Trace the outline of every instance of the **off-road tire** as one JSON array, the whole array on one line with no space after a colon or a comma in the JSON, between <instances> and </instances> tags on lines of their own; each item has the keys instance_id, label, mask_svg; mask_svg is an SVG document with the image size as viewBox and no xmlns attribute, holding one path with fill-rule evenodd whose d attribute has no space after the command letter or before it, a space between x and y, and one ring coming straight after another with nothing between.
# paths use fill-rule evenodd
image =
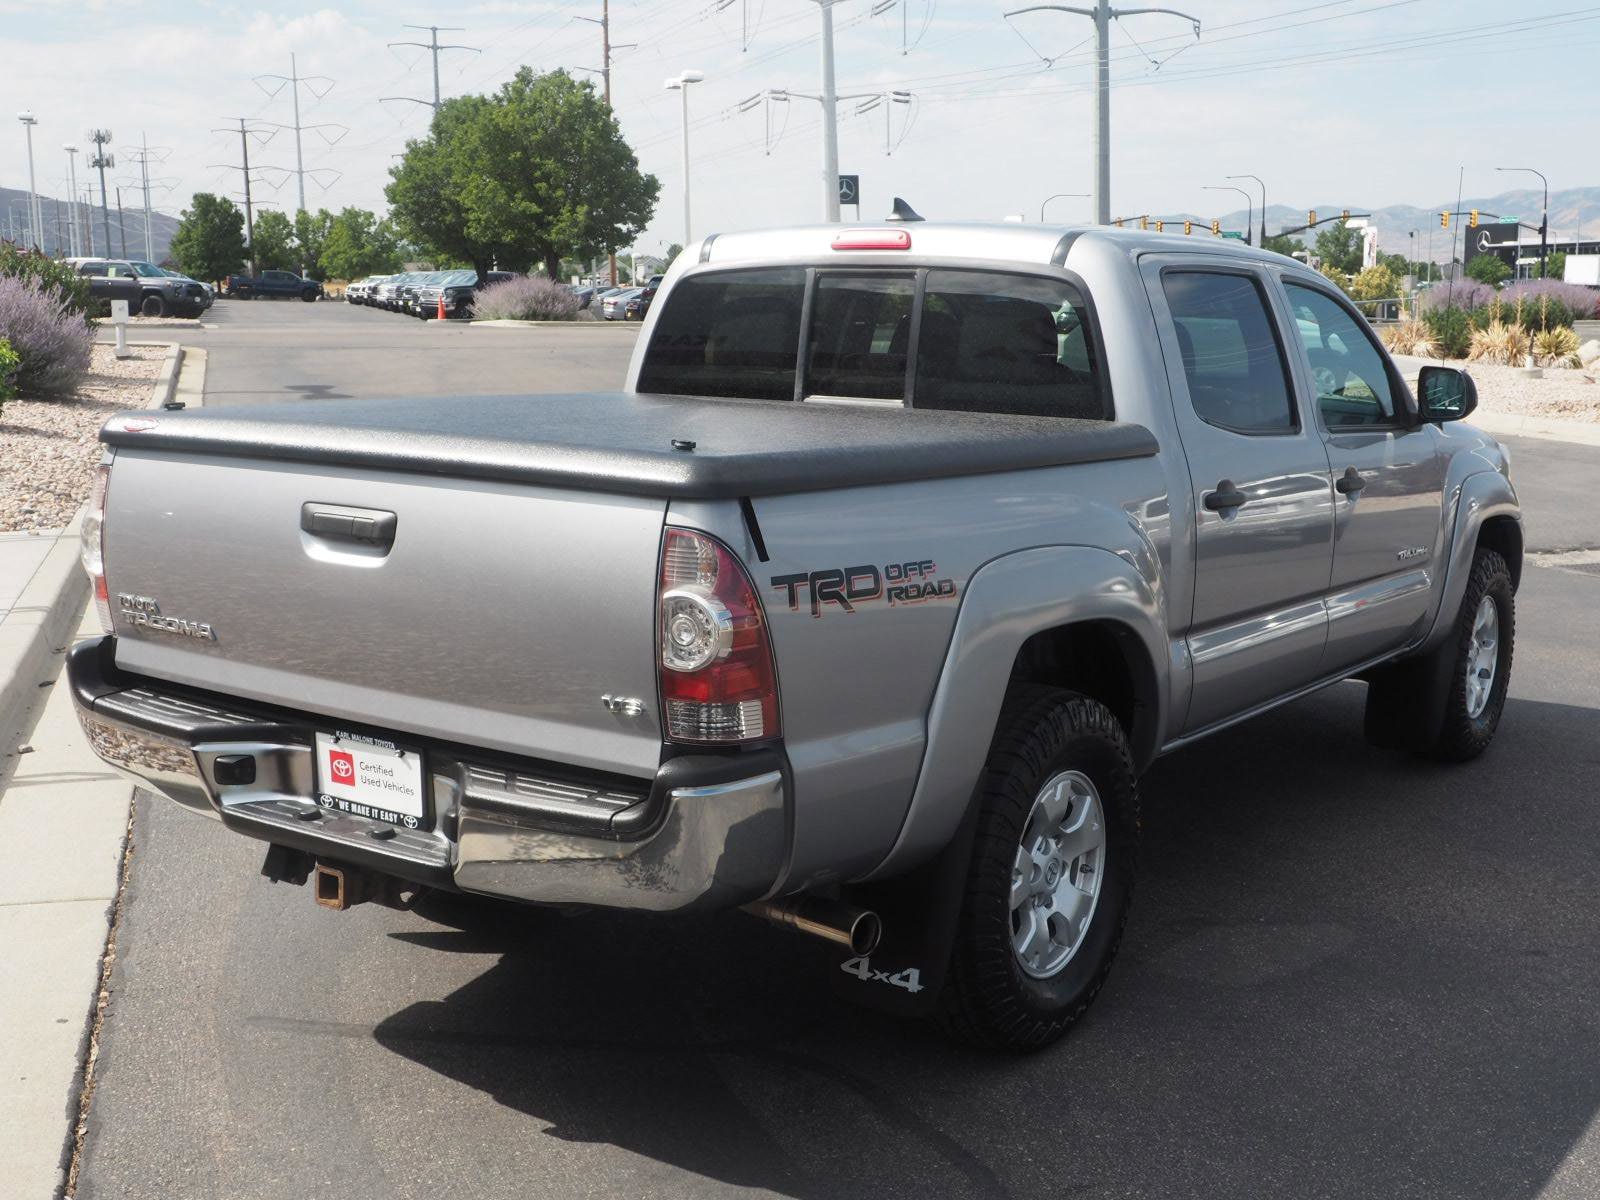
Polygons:
<instances>
[{"instance_id":1,"label":"off-road tire","mask_svg":"<svg viewBox=\"0 0 1600 1200\"><path fill-rule=\"evenodd\" d=\"M1515 600L1509 568L1499 552L1481 547L1475 553L1472 569L1450 639L1445 644L1453 658L1444 722L1438 739L1426 752L1443 761L1464 762L1483 754L1493 739L1505 706L1513 658L1515 625ZM1473 643L1473 629L1476 612L1485 597L1491 598L1498 609L1498 653L1489 698L1484 710L1475 719L1467 714L1466 679Z\"/></svg>"},{"instance_id":2,"label":"off-road tire","mask_svg":"<svg viewBox=\"0 0 1600 1200\"><path fill-rule=\"evenodd\" d=\"M142 299L139 309L139 315L146 317L164 317L168 315L169 310L166 302L162 297L152 294L146 294Z\"/></svg>"},{"instance_id":3,"label":"off-road tire","mask_svg":"<svg viewBox=\"0 0 1600 1200\"><path fill-rule=\"evenodd\" d=\"M1103 704L1075 692L1028 685L1014 690L1005 708L977 789L978 823L948 977L940 1002L939 1022L951 1037L986 1048L1033 1052L1055 1041L1082 1016L1107 978L1128 914L1136 870L1140 802L1129 743L1120 723ZM1028 818L1043 783L1062 770L1082 771L1098 790L1106 825L1107 843L1101 892L1082 944L1058 974L1045 980L1026 975L1013 952L1009 896L1014 860Z\"/></svg>"}]
</instances>

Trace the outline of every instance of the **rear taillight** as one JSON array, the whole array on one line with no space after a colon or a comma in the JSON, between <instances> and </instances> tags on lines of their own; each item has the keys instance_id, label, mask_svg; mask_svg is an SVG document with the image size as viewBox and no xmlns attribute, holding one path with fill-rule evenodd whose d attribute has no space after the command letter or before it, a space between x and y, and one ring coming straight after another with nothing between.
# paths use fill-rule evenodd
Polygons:
<instances>
[{"instance_id":1,"label":"rear taillight","mask_svg":"<svg viewBox=\"0 0 1600 1200\"><path fill-rule=\"evenodd\" d=\"M665 735L672 742L737 743L776 737L780 733L776 680L771 647L763 611L749 576L734 555L711 536L669 526L664 536L657 608L659 671Z\"/></svg>"},{"instance_id":2,"label":"rear taillight","mask_svg":"<svg viewBox=\"0 0 1600 1200\"><path fill-rule=\"evenodd\" d=\"M104 571L104 522L110 470L110 463L103 463L96 468L88 509L82 524L80 539L81 561L93 587L95 608L103 631L108 634L113 632L108 588Z\"/></svg>"}]
</instances>

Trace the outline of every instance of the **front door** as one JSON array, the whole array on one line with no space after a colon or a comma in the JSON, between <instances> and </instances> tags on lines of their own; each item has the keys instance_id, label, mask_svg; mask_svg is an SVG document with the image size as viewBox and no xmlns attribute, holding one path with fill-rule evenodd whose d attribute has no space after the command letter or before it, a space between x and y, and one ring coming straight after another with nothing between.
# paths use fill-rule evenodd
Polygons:
<instances>
[{"instance_id":1,"label":"front door","mask_svg":"<svg viewBox=\"0 0 1600 1200\"><path fill-rule=\"evenodd\" d=\"M1335 548L1328 596L1329 632L1322 673L1329 674L1409 643L1421 634L1443 549L1442 489L1446 464L1433 426L1413 423L1404 386L1367 328L1342 297L1317 284L1284 277L1285 292L1295 319L1294 339L1315 400L1315 421L1326 443L1335 487Z\"/></svg>"},{"instance_id":2,"label":"front door","mask_svg":"<svg viewBox=\"0 0 1600 1200\"><path fill-rule=\"evenodd\" d=\"M1185 731L1197 731L1314 681L1318 674L1326 632L1324 603L1332 553L1333 503L1326 447L1297 402L1289 356L1268 295L1271 282L1252 262L1223 266L1209 254L1204 260L1167 255L1143 265L1148 294L1155 309L1177 422L1189 471L1196 536L1196 570L1188 646L1194 679Z\"/></svg>"}]
</instances>

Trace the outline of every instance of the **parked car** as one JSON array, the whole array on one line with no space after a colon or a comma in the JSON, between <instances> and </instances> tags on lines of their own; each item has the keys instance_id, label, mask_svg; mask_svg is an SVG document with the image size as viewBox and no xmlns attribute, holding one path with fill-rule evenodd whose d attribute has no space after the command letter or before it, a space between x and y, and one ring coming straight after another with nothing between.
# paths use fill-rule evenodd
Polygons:
<instances>
[{"instance_id":1,"label":"parked car","mask_svg":"<svg viewBox=\"0 0 1600 1200\"><path fill-rule=\"evenodd\" d=\"M182 280L196 285L203 294L204 302L202 306L202 311L211 308L215 300L215 287L210 283L196 280L180 272L168 268L156 267L154 269L169 277ZM154 264L142 263L136 260L132 262L136 269L142 266L150 266Z\"/></svg>"},{"instance_id":2,"label":"parked car","mask_svg":"<svg viewBox=\"0 0 1600 1200\"><path fill-rule=\"evenodd\" d=\"M91 296L98 301L127 300L131 313L150 317L165 316L198 317L210 303L208 295L202 286L186 277L176 277L151 264L122 259L76 257L63 260L89 281Z\"/></svg>"},{"instance_id":3,"label":"parked car","mask_svg":"<svg viewBox=\"0 0 1600 1200\"><path fill-rule=\"evenodd\" d=\"M265 270L253 275L230 274L225 280L224 295L240 299L271 298L297 298L307 302L314 302L323 296L323 285L319 282L282 270Z\"/></svg>"},{"instance_id":4,"label":"parked car","mask_svg":"<svg viewBox=\"0 0 1600 1200\"><path fill-rule=\"evenodd\" d=\"M638 288L623 288L606 295L601 301L601 314L606 321L623 319L625 315L625 306L628 300L639 294L644 289Z\"/></svg>"},{"instance_id":5,"label":"parked car","mask_svg":"<svg viewBox=\"0 0 1600 1200\"><path fill-rule=\"evenodd\" d=\"M424 283L418 287L416 295L416 315L425 320L437 318L441 297L444 303L446 318L471 318L478 290L485 286L515 278L515 272L490 271L481 279L476 271L468 269L445 273L445 278Z\"/></svg>"},{"instance_id":6,"label":"parked car","mask_svg":"<svg viewBox=\"0 0 1600 1200\"><path fill-rule=\"evenodd\" d=\"M588 309L596 297L596 290L593 286L585 285L569 286L569 290L579 302L579 311Z\"/></svg>"},{"instance_id":7,"label":"parked car","mask_svg":"<svg viewBox=\"0 0 1600 1200\"><path fill-rule=\"evenodd\" d=\"M371 292L380 283L393 278L393 275L371 275L349 285L345 292L345 298L348 303L365 305L371 303Z\"/></svg>"},{"instance_id":8,"label":"parked car","mask_svg":"<svg viewBox=\"0 0 1600 1200\"><path fill-rule=\"evenodd\" d=\"M831 942L827 973L843 993L902 1014L931 1014L980 1045L1033 1050L1066 1031L1102 988L1130 909L1139 827L1138 777L1156 757L1343 678L1364 679L1367 739L1459 764L1491 745L1507 695L1524 539L1506 451L1466 422L1477 400L1471 377L1447 366L1422 367L1415 394L1340 290L1301 263L1235 243L1110 229L918 224L730 233L689 247L658 292L619 394L296 402L113 417L81 542L104 635L73 647L67 675L94 752L156 792L268 845L263 872L336 909L437 887L526 902L665 912L739 907ZM1397 807L1417 769L1381 757L1362 772L1393 771ZM1326 708L1301 714L1300 736L1333 737Z\"/></svg>"},{"instance_id":9,"label":"parked car","mask_svg":"<svg viewBox=\"0 0 1600 1200\"><path fill-rule=\"evenodd\" d=\"M624 319L630 321L642 321L648 313L651 304L656 294L657 288L654 284L640 290L625 302L624 309Z\"/></svg>"}]
</instances>

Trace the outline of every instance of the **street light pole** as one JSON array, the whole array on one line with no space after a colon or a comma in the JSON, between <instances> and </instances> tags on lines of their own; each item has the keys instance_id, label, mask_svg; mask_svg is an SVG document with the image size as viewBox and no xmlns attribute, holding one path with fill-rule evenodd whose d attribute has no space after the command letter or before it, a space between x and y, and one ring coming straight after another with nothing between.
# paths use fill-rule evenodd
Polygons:
<instances>
[{"instance_id":1,"label":"street light pole","mask_svg":"<svg viewBox=\"0 0 1600 1200\"><path fill-rule=\"evenodd\" d=\"M821 49L822 162L823 211L826 223L840 222L839 181L837 130L837 100L835 76L832 7L834 0L818 0L822 20Z\"/></svg>"},{"instance_id":2,"label":"street light pole","mask_svg":"<svg viewBox=\"0 0 1600 1200\"><path fill-rule=\"evenodd\" d=\"M1254 222L1253 213L1253 199L1248 192L1244 189L1227 185L1203 185L1203 190L1230 190L1246 196L1247 202L1247 215L1246 238L1247 244L1250 244L1250 234Z\"/></svg>"},{"instance_id":3,"label":"street light pole","mask_svg":"<svg viewBox=\"0 0 1600 1200\"><path fill-rule=\"evenodd\" d=\"M684 70L676 77L667 79L664 86L668 90L676 90L680 92L682 119L682 170L683 178L684 246L688 247L692 242L691 196L688 93L690 85L703 81L705 77L702 71L694 70Z\"/></svg>"},{"instance_id":4,"label":"street light pole","mask_svg":"<svg viewBox=\"0 0 1600 1200\"><path fill-rule=\"evenodd\" d=\"M1542 173L1532 168L1514 168L1496 167L1497 172L1522 172L1535 174L1541 179L1543 186L1543 197L1540 232L1540 277L1545 279L1547 268L1548 238L1548 181Z\"/></svg>"},{"instance_id":5,"label":"street light pole","mask_svg":"<svg viewBox=\"0 0 1600 1200\"><path fill-rule=\"evenodd\" d=\"M1253 244L1263 248L1267 239L1266 220L1267 203L1265 182L1253 174L1238 174L1225 176L1230 179L1251 179L1260 186L1261 194L1261 219L1259 240ZM1247 228L1247 242L1250 231Z\"/></svg>"},{"instance_id":6,"label":"street light pole","mask_svg":"<svg viewBox=\"0 0 1600 1200\"><path fill-rule=\"evenodd\" d=\"M1040 222L1044 222L1045 209L1049 202L1059 198L1091 198L1088 194L1072 193L1060 193L1049 196L1041 203L1040 214Z\"/></svg>"},{"instance_id":7,"label":"street light pole","mask_svg":"<svg viewBox=\"0 0 1600 1200\"><path fill-rule=\"evenodd\" d=\"M37 120L31 111L25 110L17 114L18 119L24 126L26 135L29 185L29 211L34 243L42 248L42 221L40 205L36 187L31 134L33 126L37 124Z\"/></svg>"}]
</instances>

